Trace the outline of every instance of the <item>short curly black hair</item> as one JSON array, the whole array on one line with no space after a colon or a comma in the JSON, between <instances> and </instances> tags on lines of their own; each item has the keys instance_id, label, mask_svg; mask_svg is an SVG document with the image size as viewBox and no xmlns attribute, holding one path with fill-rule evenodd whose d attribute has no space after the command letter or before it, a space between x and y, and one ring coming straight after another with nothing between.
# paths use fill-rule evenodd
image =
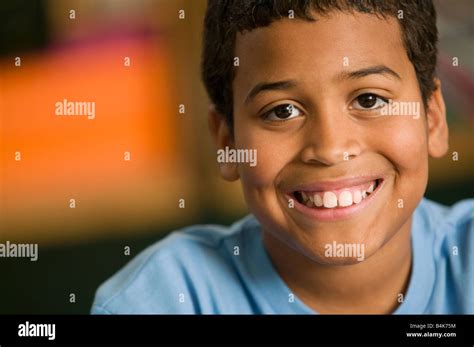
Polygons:
<instances>
[{"instance_id":1,"label":"short curly black hair","mask_svg":"<svg viewBox=\"0 0 474 347\"><path fill-rule=\"evenodd\" d=\"M267 26L273 22L288 17L290 11L297 18L309 21L315 21L313 14L325 15L332 11L357 12L373 14L383 18L391 16L399 19L404 44L407 54L415 69L420 90L425 106L430 95L437 88L434 82L437 59L437 48L438 34L436 24L436 13L432 0L208 0L203 37L202 68L202 79L211 101L215 106L217 111L225 116L228 126L233 129L233 108L232 83L235 75L234 60L234 53L236 38L236 34Z\"/></svg>"}]
</instances>

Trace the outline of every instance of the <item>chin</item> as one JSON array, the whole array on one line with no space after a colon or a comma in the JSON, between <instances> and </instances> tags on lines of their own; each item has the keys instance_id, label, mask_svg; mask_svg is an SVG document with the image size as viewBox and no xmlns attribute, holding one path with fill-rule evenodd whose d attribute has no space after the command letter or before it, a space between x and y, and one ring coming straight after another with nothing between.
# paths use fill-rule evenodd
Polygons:
<instances>
[{"instance_id":1,"label":"chin","mask_svg":"<svg viewBox=\"0 0 474 347\"><path fill-rule=\"evenodd\" d=\"M347 233L347 229L343 237L337 236L333 233L321 233L318 237L313 236L309 238L299 239L297 240L293 239L291 247L296 251L305 256L315 263L326 265L355 265L365 261L383 247L383 239L377 240L373 239L361 238L360 233ZM329 236L332 234L334 237Z\"/></svg>"}]
</instances>

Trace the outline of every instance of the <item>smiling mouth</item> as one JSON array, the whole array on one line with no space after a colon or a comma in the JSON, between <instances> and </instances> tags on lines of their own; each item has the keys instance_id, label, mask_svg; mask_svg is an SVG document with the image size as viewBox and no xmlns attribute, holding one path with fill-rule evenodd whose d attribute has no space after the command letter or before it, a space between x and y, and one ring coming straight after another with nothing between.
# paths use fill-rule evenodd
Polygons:
<instances>
[{"instance_id":1,"label":"smiling mouth","mask_svg":"<svg viewBox=\"0 0 474 347\"><path fill-rule=\"evenodd\" d=\"M317 209L337 209L359 204L365 199L376 191L380 186L383 180L384 179L375 179L375 180L355 186L335 190L321 191L307 191L299 190L292 193L293 197L301 204L307 207Z\"/></svg>"}]
</instances>

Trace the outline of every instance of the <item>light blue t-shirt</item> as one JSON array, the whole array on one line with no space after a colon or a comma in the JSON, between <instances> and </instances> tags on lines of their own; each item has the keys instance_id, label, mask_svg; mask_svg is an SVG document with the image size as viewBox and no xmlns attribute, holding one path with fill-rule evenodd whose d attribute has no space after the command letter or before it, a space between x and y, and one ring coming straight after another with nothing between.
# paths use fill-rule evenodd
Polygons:
<instances>
[{"instance_id":1,"label":"light blue t-shirt","mask_svg":"<svg viewBox=\"0 0 474 347\"><path fill-rule=\"evenodd\" d=\"M291 291L275 270L263 246L259 222L250 215L228 227L209 225L197 225L174 232L142 252L98 289L92 309L94 314L246 314L297 314L316 313L295 296L290 295ZM415 211L412 227L412 242L413 256L412 273L403 303L394 312L399 314L450 313L474 313L474 199L464 200L449 208L428 200L423 199Z\"/></svg>"}]
</instances>

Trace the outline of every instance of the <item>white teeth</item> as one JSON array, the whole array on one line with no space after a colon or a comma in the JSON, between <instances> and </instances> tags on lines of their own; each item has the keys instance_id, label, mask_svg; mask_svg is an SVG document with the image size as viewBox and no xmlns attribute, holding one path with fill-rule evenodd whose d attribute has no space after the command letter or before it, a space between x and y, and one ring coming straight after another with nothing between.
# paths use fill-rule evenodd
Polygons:
<instances>
[{"instance_id":1,"label":"white teeth","mask_svg":"<svg viewBox=\"0 0 474 347\"><path fill-rule=\"evenodd\" d=\"M345 190L341 192L338 197L334 192L329 191L325 192L315 193L300 191L301 202L306 206L311 208L316 207L333 208L338 206L343 207L351 206L353 204L358 204L375 190L376 186L376 182L372 182L369 187L365 190Z\"/></svg>"},{"instance_id":2,"label":"white teeth","mask_svg":"<svg viewBox=\"0 0 474 347\"><path fill-rule=\"evenodd\" d=\"M339 206L344 207L352 205L353 201L351 192L349 191L344 191L340 193L338 201L339 202Z\"/></svg>"},{"instance_id":3,"label":"white teeth","mask_svg":"<svg viewBox=\"0 0 474 347\"><path fill-rule=\"evenodd\" d=\"M314 204L318 207L319 207L323 206L323 200L321 196L322 195L316 194L314 194L313 198Z\"/></svg>"},{"instance_id":4,"label":"white teeth","mask_svg":"<svg viewBox=\"0 0 474 347\"><path fill-rule=\"evenodd\" d=\"M323 198L323 203L325 208L332 208L336 207L338 202L337 199L337 195L332 192L325 192Z\"/></svg>"},{"instance_id":5,"label":"white teeth","mask_svg":"<svg viewBox=\"0 0 474 347\"><path fill-rule=\"evenodd\" d=\"M356 204L360 203L362 199L362 195L360 191L359 190L355 190L353 193L353 202Z\"/></svg>"},{"instance_id":6,"label":"white teeth","mask_svg":"<svg viewBox=\"0 0 474 347\"><path fill-rule=\"evenodd\" d=\"M308 198L307 194L303 191L302 190L301 195L303 200L305 203L308 199Z\"/></svg>"}]
</instances>

